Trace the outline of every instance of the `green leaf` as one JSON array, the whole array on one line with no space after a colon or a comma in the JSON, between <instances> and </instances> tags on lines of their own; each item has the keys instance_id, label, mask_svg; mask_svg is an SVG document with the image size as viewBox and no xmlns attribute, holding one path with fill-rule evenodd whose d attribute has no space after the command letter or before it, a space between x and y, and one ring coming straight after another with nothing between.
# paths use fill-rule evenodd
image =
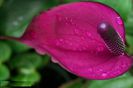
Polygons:
<instances>
[{"instance_id":1,"label":"green leaf","mask_svg":"<svg viewBox=\"0 0 133 88\"><path fill-rule=\"evenodd\" d=\"M0 0L0 8L2 5L4 0Z\"/></svg>"},{"instance_id":2,"label":"green leaf","mask_svg":"<svg viewBox=\"0 0 133 88\"><path fill-rule=\"evenodd\" d=\"M11 59L10 63L11 67L20 69L21 68L29 68L30 69L39 67L41 64L42 60L41 56L35 53L25 53L27 54L23 54L15 56L13 59Z\"/></svg>"},{"instance_id":3,"label":"green leaf","mask_svg":"<svg viewBox=\"0 0 133 88\"><path fill-rule=\"evenodd\" d=\"M43 55L42 58L42 66L44 66L48 65L50 61L50 57L47 55Z\"/></svg>"},{"instance_id":4,"label":"green leaf","mask_svg":"<svg viewBox=\"0 0 133 88\"><path fill-rule=\"evenodd\" d=\"M46 0L44 4L45 7L43 8L47 9L51 8L51 7L59 5L60 1L61 0Z\"/></svg>"},{"instance_id":5,"label":"green leaf","mask_svg":"<svg viewBox=\"0 0 133 88\"><path fill-rule=\"evenodd\" d=\"M78 78L78 79L70 81L71 82L66 83L59 87L60 88L82 88L83 84L82 80L83 82L83 80Z\"/></svg>"},{"instance_id":6,"label":"green leaf","mask_svg":"<svg viewBox=\"0 0 133 88\"><path fill-rule=\"evenodd\" d=\"M81 0L64 0L64 2L68 3L68 2L77 2L77 1L81 1ZM83 1L83 0L82 1ZM84 0L85 1L85 0Z\"/></svg>"},{"instance_id":7,"label":"green leaf","mask_svg":"<svg viewBox=\"0 0 133 88\"><path fill-rule=\"evenodd\" d=\"M7 81L0 81L0 88L6 88L8 87L4 87L6 86L10 83Z\"/></svg>"},{"instance_id":8,"label":"green leaf","mask_svg":"<svg viewBox=\"0 0 133 88\"><path fill-rule=\"evenodd\" d=\"M129 74L124 74L124 75L113 79L107 80L101 80L93 81L89 84L87 88L133 88L133 77Z\"/></svg>"},{"instance_id":9,"label":"green leaf","mask_svg":"<svg viewBox=\"0 0 133 88\"><path fill-rule=\"evenodd\" d=\"M8 47L10 46L3 42L0 42L0 63L7 61L10 57L11 56L11 52L12 52L10 47Z\"/></svg>"},{"instance_id":10,"label":"green leaf","mask_svg":"<svg viewBox=\"0 0 133 88\"><path fill-rule=\"evenodd\" d=\"M28 46L17 41L11 40L13 41L7 41L7 43L11 46L12 50L16 53L20 53L28 51L30 48L29 46L28 48Z\"/></svg>"},{"instance_id":11,"label":"green leaf","mask_svg":"<svg viewBox=\"0 0 133 88\"><path fill-rule=\"evenodd\" d=\"M126 39L129 47L132 46L133 48L133 36L129 35L126 35Z\"/></svg>"},{"instance_id":12,"label":"green leaf","mask_svg":"<svg viewBox=\"0 0 133 88\"><path fill-rule=\"evenodd\" d=\"M132 0L92 0L95 1L100 2L112 7L113 8L121 15L124 20L125 22L127 18L127 17L130 12L131 10L132 12Z\"/></svg>"},{"instance_id":13,"label":"green leaf","mask_svg":"<svg viewBox=\"0 0 133 88\"><path fill-rule=\"evenodd\" d=\"M131 12L130 13L127 20L125 24L126 26L126 33L132 35L133 35L133 11Z\"/></svg>"},{"instance_id":14,"label":"green leaf","mask_svg":"<svg viewBox=\"0 0 133 88\"><path fill-rule=\"evenodd\" d=\"M133 55L133 36L129 35L126 35L127 44L128 46L126 48L129 55Z\"/></svg>"},{"instance_id":15,"label":"green leaf","mask_svg":"<svg viewBox=\"0 0 133 88\"><path fill-rule=\"evenodd\" d=\"M27 74L23 74L21 73L16 76L12 78L12 81L15 83L12 83L12 86L19 87L26 87L34 85L34 84L40 80L40 74L38 72L34 71L34 72Z\"/></svg>"},{"instance_id":16,"label":"green leaf","mask_svg":"<svg viewBox=\"0 0 133 88\"><path fill-rule=\"evenodd\" d=\"M40 12L42 10L43 6L44 5L42 0L7 0L4 5L0 14L1 23L0 24L3 27L0 27L0 29L5 35L19 37L22 35L26 28L29 23L34 16L38 14L38 12Z\"/></svg>"},{"instance_id":17,"label":"green leaf","mask_svg":"<svg viewBox=\"0 0 133 88\"><path fill-rule=\"evenodd\" d=\"M0 81L3 81L9 78L10 74L9 70L5 65L1 64L0 65Z\"/></svg>"}]
</instances>

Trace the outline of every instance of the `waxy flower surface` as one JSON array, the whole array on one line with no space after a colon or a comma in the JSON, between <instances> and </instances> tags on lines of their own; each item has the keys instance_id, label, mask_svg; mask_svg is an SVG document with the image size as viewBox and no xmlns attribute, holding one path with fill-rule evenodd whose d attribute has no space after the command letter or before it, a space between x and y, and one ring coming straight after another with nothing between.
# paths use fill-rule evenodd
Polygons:
<instances>
[{"instance_id":1,"label":"waxy flower surface","mask_svg":"<svg viewBox=\"0 0 133 88\"><path fill-rule=\"evenodd\" d=\"M32 20L26 31L22 37L18 39L19 41L24 43L30 46L35 49L38 53L43 54L49 54L52 58L52 60L56 62L64 68L70 72L81 77L88 79L107 79L116 77L126 72L131 66L131 58L126 54L124 50L125 46L125 33L124 24L121 18L118 13L111 8L105 5L95 2L73 2L75 3L71 3L58 6L47 11L42 12Z\"/></svg>"}]
</instances>

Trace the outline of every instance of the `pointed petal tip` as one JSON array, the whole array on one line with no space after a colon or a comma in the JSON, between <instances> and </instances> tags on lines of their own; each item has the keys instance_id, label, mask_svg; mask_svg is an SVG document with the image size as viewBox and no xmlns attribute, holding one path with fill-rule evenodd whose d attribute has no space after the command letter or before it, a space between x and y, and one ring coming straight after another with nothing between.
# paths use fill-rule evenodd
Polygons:
<instances>
[{"instance_id":1,"label":"pointed petal tip","mask_svg":"<svg viewBox=\"0 0 133 88\"><path fill-rule=\"evenodd\" d=\"M0 36L0 40L13 40L20 41L20 39L16 37L6 36Z\"/></svg>"}]
</instances>

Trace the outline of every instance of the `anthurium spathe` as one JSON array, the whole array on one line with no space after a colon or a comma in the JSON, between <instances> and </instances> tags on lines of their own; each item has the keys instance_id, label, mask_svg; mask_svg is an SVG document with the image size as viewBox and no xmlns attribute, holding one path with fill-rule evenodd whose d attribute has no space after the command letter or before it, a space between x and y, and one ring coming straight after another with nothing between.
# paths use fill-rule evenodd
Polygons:
<instances>
[{"instance_id":1,"label":"anthurium spathe","mask_svg":"<svg viewBox=\"0 0 133 88\"><path fill-rule=\"evenodd\" d=\"M73 2L75 3L71 3L58 6L47 11L42 12L32 20L27 29L22 37L18 39L16 37L16 40L26 44L30 46L35 49L38 53L43 54L47 53L48 54L52 57L54 61L55 61L68 71L81 77L89 79L107 79L116 77L128 71L129 67L131 67L131 58L126 54L124 50L125 46L125 31L123 22L121 18L118 13L111 8L105 5L95 2Z\"/></svg>"}]
</instances>

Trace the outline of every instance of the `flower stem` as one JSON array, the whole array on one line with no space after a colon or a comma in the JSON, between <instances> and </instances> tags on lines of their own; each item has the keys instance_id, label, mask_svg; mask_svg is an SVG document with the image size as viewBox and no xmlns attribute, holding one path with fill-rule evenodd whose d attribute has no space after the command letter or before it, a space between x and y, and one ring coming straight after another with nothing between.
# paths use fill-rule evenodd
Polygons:
<instances>
[{"instance_id":1,"label":"flower stem","mask_svg":"<svg viewBox=\"0 0 133 88\"><path fill-rule=\"evenodd\" d=\"M19 38L7 36L0 36L0 40L14 40L19 41Z\"/></svg>"}]
</instances>

